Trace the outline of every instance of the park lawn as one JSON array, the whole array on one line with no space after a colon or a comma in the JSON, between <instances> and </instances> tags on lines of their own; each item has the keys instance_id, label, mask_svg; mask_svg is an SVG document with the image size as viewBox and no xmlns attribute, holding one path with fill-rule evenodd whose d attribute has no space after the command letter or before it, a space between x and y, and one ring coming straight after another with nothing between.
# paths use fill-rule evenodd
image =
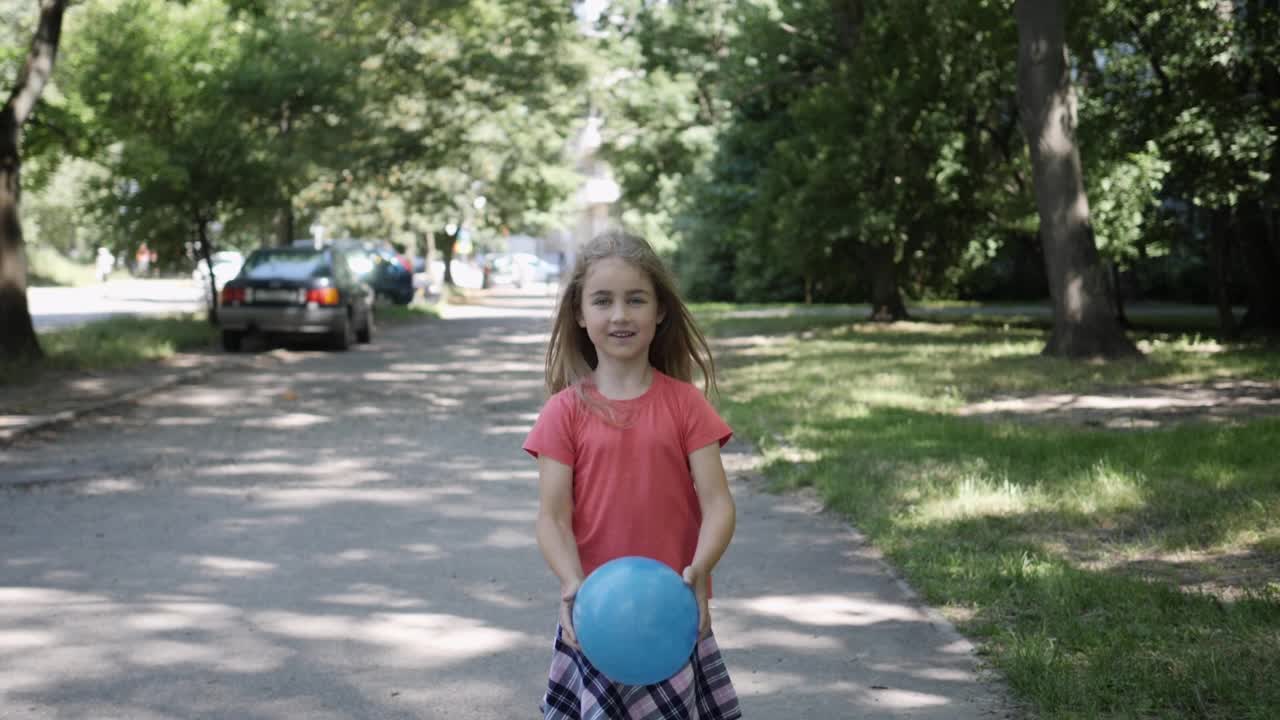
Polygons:
<instances>
[{"instance_id":1,"label":"park lawn","mask_svg":"<svg viewBox=\"0 0 1280 720\"><path fill-rule=\"evenodd\" d=\"M407 305L396 305L392 304L378 305L375 310L376 323L393 323L411 322L432 319L439 319L441 315L438 304L424 300L420 295Z\"/></svg>"},{"instance_id":2,"label":"park lawn","mask_svg":"<svg viewBox=\"0 0 1280 720\"><path fill-rule=\"evenodd\" d=\"M32 381L44 370L72 370L93 371L126 368L169 357L184 351L213 348L217 346L218 329L209 324L204 312L160 317L115 317L95 321L71 328L50 330L40 334L40 343L47 357L35 365L0 365L0 386ZM376 310L377 322L390 325L438 318L440 314L437 305L418 299L406 306L379 305Z\"/></svg>"},{"instance_id":3,"label":"park lawn","mask_svg":"<svg viewBox=\"0 0 1280 720\"><path fill-rule=\"evenodd\" d=\"M1229 378L1280 380L1280 356L1261 347L1223 346L1194 334L1134 333L1148 355L1147 362L1077 363L1041 358L1044 329L1023 324L908 322L884 326L788 310L776 317L738 317L723 307L697 310L718 349L722 411L733 426L761 449L765 474L778 489L810 486L868 535L924 595L980 643L984 656L1004 673L1015 692L1044 718L1139 717L1263 718L1280 703L1280 526L1280 418L1233 424L1184 423L1153 430L1124 431L1038 422L984 421L954 414L963 405L998 393L1091 389Z\"/></svg>"},{"instance_id":4,"label":"park lawn","mask_svg":"<svg viewBox=\"0 0 1280 720\"><path fill-rule=\"evenodd\" d=\"M202 313L143 318L135 317L113 317L70 328L49 330L40 334L39 338L46 357L36 365L0 365L0 385L29 382L46 370L80 370L93 371L132 367L146 362L164 359L184 351L214 347L217 333Z\"/></svg>"}]
</instances>

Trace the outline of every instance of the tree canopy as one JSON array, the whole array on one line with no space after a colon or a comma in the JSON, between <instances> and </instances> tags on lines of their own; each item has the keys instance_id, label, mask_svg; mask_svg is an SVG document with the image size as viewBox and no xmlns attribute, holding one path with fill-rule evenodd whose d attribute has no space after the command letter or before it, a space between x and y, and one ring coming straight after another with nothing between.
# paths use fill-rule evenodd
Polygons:
<instances>
[{"instance_id":1,"label":"tree canopy","mask_svg":"<svg viewBox=\"0 0 1280 720\"><path fill-rule=\"evenodd\" d=\"M567 4L546 0L400 1L106 0L69 11L58 72L20 132L31 240L70 249L87 238L124 250L144 241L173 262L188 262L219 246L288 242L317 222L334 234L377 236L449 254L464 228L499 239L504 232L540 233L563 224L578 177L568 145L588 117L603 122L603 154L622 189L615 220L646 235L672 259L692 297L737 300L867 301L878 319L905 318L910 298L1039 299L1049 295L1055 273L1024 126L1018 86L1019 20L1006 1L884 3L867 0L613 1L585 25ZM1090 0L1062 5L1061 34L1081 189L1089 210L1083 227L1101 269L1095 294L1123 323L1122 298L1142 295L1217 303L1224 331L1280 328L1280 69L1279 0L1199 0L1195 2ZM1 0L0 80L19 83L41 17L16 0Z\"/></svg>"}]
</instances>

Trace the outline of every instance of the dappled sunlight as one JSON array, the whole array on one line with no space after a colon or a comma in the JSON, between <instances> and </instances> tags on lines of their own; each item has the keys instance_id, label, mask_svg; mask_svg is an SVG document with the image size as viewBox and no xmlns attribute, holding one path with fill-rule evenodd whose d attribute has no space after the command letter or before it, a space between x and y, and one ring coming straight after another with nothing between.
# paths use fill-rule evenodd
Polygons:
<instances>
[{"instance_id":1,"label":"dappled sunlight","mask_svg":"<svg viewBox=\"0 0 1280 720\"><path fill-rule=\"evenodd\" d=\"M519 447L543 400L541 343L532 323L477 315L477 319L387 328L371 350L342 354L284 351L285 360L212 377L208 396L178 388L119 413L120 425L89 426L75 438L80 482L13 497L22 508L37 508L7 540L0 596L0 665L19 668L0 677L6 703L80 717L224 716L254 718L428 717L511 718L533 709L544 684L559 595L535 543L538 467ZM943 720L972 716L969 698L982 692L968 648L950 651L952 640L885 573L854 532L834 521L811 495L763 496L734 477L740 530L717 574L712 617L748 717L870 717L879 714ZM783 424L777 436L790 444L777 458L846 470L853 468L818 440L839 441L835 431L795 435ZM855 386L821 381L805 412L818 412L840 394L860 410L869 407ZM761 459L745 447L724 453L733 472L759 473ZM888 361L876 359L872 376L884 392L904 388ZM904 412L895 439L910 442L918 416ZM947 343L933 343L923 365L943 357ZM89 497L86 489L111 484L122 491ZM0 532L15 524L16 510L0 514ZM776 401L777 388L759 381L761 397ZM767 346L781 356L796 347L791 341ZM183 423L192 415L213 420L211 426ZM830 342L832 357L848 348ZM147 462L120 463L124 454Z\"/></svg>"},{"instance_id":2,"label":"dappled sunlight","mask_svg":"<svg viewBox=\"0 0 1280 720\"><path fill-rule=\"evenodd\" d=\"M468 597L492 606L508 609L527 609L536 605L532 596L517 598L490 583L485 585L477 584L464 585L461 589Z\"/></svg>"},{"instance_id":3,"label":"dappled sunlight","mask_svg":"<svg viewBox=\"0 0 1280 720\"><path fill-rule=\"evenodd\" d=\"M7 654L45 647L49 646L58 640L58 636L50 632L30 630L15 630L11 631L0 631L0 654Z\"/></svg>"},{"instance_id":4,"label":"dappled sunlight","mask_svg":"<svg viewBox=\"0 0 1280 720\"><path fill-rule=\"evenodd\" d=\"M412 554L421 560L429 560L442 558L446 555L444 551L440 546L433 544L415 543L401 546L401 550Z\"/></svg>"},{"instance_id":5,"label":"dappled sunlight","mask_svg":"<svg viewBox=\"0 0 1280 720\"><path fill-rule=\"evenodd\" d=\"M496 343L525 346L531 345L536 347L540 351L544 350L548 337L546 333L540 332L538 333L514 334L507 335L496 339Z\"/></svg>"},{"instance_id":6,"label":"dappled sunlight","mask_svg":"<svg viewBox=\"0 0 1280 720\"><path fill-rule=\"evenodd\" d=\"M487 436L504 435L519 435L521 440L528 434L533 424L521 424L519 425L493 425L486 428L482 433Z\"/></svg>"},{"instance_id":7,"label":"dappled sunlight","mask_svg":"<svg viewBox=\"0 0 1280 720\"><path fill-rule=\"evenodd\" d=\"M718 641L723 649L743 649L780 648L795 652L847 652L845 645L835 637L808 632L765 627L754 627L747 619L724 621L715 612L720 606L718 602L713 605L713 617L718 617L716 622Z\"/></svg>"},{"instance_id":8,"label":"dappled sunlight","mask_svg":"<svg viewBox=\"0 0 1280 720\"><path fill-rule=\"evenodd\" d=\"M253 427L283 430L305 428L321 424L333 422L333 417L297 412L292 413L283 413L267 418L243 420L244 427Z\"/></svg>"},{"instance_id":9,"label":"dappled sunlight","mask_svg":"<svg viewBox=\"0 0 1280 720\"><path fill-rule=\"evenodd\" d=\"M251 614L249 620L253 626L268 634L299 640L329 640L343 642L362 642L390 651L379 654L385 663L425 670L476 657L510 649L535 640L527 634L490 627L474 619L456 615L433 613L372 613L359 617L327 614L267 611Z\"/></svg>"},{"instance_id":10,"label":"dappled sunlight","mask_svg":"<svg viewBox=\"0 0 1280 720\"><path fill-rule=\"evenodd\" d=\"M947 495L931 497L918 505L917 515L921 522L947 522L962 518L992 516L1009 516L1027 511L1033 503L1032 496L1040 494L1013 483L1007 478L993 478L983 474L965 474L958 479Z\"/></svg>"},{"instance_id":11,"label":"dappled sunlight","mask_svg":"<svg viewBox=\"0 0 1280 720\"><path fill-rule=\"evenodd\" d=\"M539 476L536 467L530 462L526 467L532 466L533 469L496 471L479 471L474 473L472 478L476 480L487 481L507 481L516 480L533 482L537 480Z\"/></svg>"},{"instance_id":12,"label":"dappled sunlight","mask_svg":"<svg viewBox=\"0 0 1280 720\"><path fill-rule=\"evenodd\" d=\"M760 671L746 677L734 676L734 682L739 695L745 697L794 694L831 696L825 703L834 712L885 713L897 710L908 711L913 710L936 709L942 711L931 717L949 717L945 707L955 704L955 699L941 694L895 688L873 683L863 684L847 681L836 681L814 685L806 676L780 671ZM919 717L913 714L904 717Z\"/></svg>"},{"instance_id":13,"label":"dappled sunlight","mask_svg":"<svg viewBox=\"0 0 1280 720\"><path fill-rule=\"evenodd\" d=\"M214 425L217 421L214 417L165 417L156 419L153 424L162 427L180 426L193 427L198 427Z\"/></svg>"},{"instance_id":14,"label":"dappled sunlight","mask_svg":"<svg viewBox=\"0 0 1280 720\"><path fill-rule=\"evenodd\" d=\"M874 703L880 707L900 709L925 708L942 708L952 704L955 700L943 695L909 690L890 688L872 688L871 693Z\"/></svg>"},{"instance_id":15,"label":"dappled sunlight","mask_svg":"<svg viewBox=\"0 0 1280 720\"><path fill-rule=\"evenodd\" d=\"M141 490L141 484L134 480L115 478L105 478L88 481L85 485L84 492L89 495L98 495L135 492Z\"/></svg>"},{"instance_id":16,"label":"dappled sunlight","mask_svg":"<svg viewBox=\"0 0 1280 720\"><path fill-rule=\"evenodd\" d=\"M256 502L266 510L301 510L353 503L360 503L401 507L408 505L426 505L431 503L439 493L429 490L397 489L366 489L319 487L303 488L263 489L256 492Z\"/></svg>"},{"instance_id":17,"label":"dappled sunlight","mask_svg":"<svg viewBox=\"0 0 1280 720\"><path fill-rule=\"evenodd\" d=\"M720 600L725 609L784 619L794 624L818 626L865 626L883 622L920 622L921 615L911 608L870 598L860 598L849 595L806 594L802 595L776 595L737 600Z\"/></svg>"},{"instance_id":18,"label":"dappled sunlight","mask_svg":"<svg viewBox=\"0 0 1280 720\"><path fill-rule=\"evenodd\" d=\"M356 607L380 607L400 610L426 607L429 603L420 598L410 596L400 590L386 586L367 583L356 583L349 591L325 596L317 598L319 602Z\"/></svg>"},{"instance_id":19,"label":"dappled sunlight","mask_svg":"<svg viewBox=\"0 0 1280 720\"><path fill-rule=\"evenodd\" d=\"M204 556L202 557L185 557L180 559L181 563L198 568L201 574L207 577L224 578L249 578L258 577L268 574L276 569L276 564L268 563L241 558Z\"/></svg>"},{"instance_id":20,"label":"dappled sunlight","mask_svg":"<svg viewBox=\"0 0 1280 720\"><path fill-rule=\"evenodd\" d=\"M438 504L432 508L435 513L452 518L484 520L489 523L502 521L520 524L527 523L526 528L531 528L537 512L536 504L531 502L526 510L498 509L476 505Z\"/></svg>"},{"instance_id":21,"label":"dappled sunlight","mask_svg":"<svg viewBox=\"0 0 1280 720\"><path fill-rule=\"evenodd\" d=\"M286 462L233 462L213 467L201 468L194 473L198 477L222 477L285 476L299 480L323 480L327 486L350 486L387 480L392 477L386 472L366 469L358 461L334 460L323 464L303 465Z\"/></svg>"},{"instance_id":22,"label":"dappled sunlight","mask_svg":"<svg viewBox=\"0 0 1280 720\"><path fill-rule=\"evenodd\" d=\"M104 680L137 669L192 665L211 671L241 674L267 672L279 666L286 654L239 628L242 619L237 608L189 597L186 602L173 597L163 602L117 602L99 594L77 593L31 588L0 588L0 599L22 601L20 605L3 604L0 617L28 627L19 631L0 631L0 664L22 671L0 673L0 689L13 692L55 687L66 674L85 680ZM48 611L55 611L64 634L42 630ZM211 631L225 634L221 644L209 643L206 638ZM113 617L112 622L102 623L103 617ZM180 633L183 638L171 637L171 633Z\"/></svg>"},{"instance_id":23,"label":"dappled sunlight","mask_svg":"<svg viewBox=\"0 0 1280 720\"><path fill-rule=\"evenodd\" d=\"M482 544L496 548L506 549L528 547L537 547L536 539L527 527L518 529L506 528L497 528L493 530L482 540Z\"/></svg>"}]
</instances>

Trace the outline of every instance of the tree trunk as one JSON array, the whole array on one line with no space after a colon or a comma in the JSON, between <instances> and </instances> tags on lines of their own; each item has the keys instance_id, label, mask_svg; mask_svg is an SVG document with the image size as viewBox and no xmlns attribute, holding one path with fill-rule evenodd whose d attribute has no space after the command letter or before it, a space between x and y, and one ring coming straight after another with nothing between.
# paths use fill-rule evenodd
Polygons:
<instances>
[{"instance_id":1,"label":"tree trunk","mask_svg":"<svg viewBox=\"0 0 1280 720\"><path fill-rule=\"evenodd\" d=\"M851 56L856 49L858 40L865 17L865 9L863 5L863 0L829 0L837 39L846 56Z\"/></svg>"},{"instance_id":2,"label":"tree trunk","mask_svg":"<svg viewBox=\"0 0 1280 720\"><path fill-rule=\"evenodd\" d=\"M277 208L273 222L276 233L276 244L281 247L287 247L291 245L294 239L295 227L295 218L291 202L290 200L284 206Z\"/></svg>"},{"instance_id":3,"label":"tree trunk","mask_svg":"<svg viewBox=\"0 0 1280 720\"><path fill-rule=\"evenodd\" d=\"M442 283L447 288L455 287L455 282L452 275L451 267L454 251L458 236L461 232L461 225L459 224L458 228L453 235L445 233L446 241L440 251L444 267L444 271Z\"/></svg>"},{"instance_id":4,"label":"tree trunk","mask_svg":"<svg viewBox=\"0 0 1280 720\"><path fill-rule=\"evenodd\" d=\"M1228 234L1230 225L1229 221L1230 211L1224 208L1216 208L1210 212L1210 264L1213 282L1212 287L1218 317L1220 334L1225 338L1235 338L1238 331L1233 313L1230 292L1230 239Z\"/></svg>"},{"instance_id":5,"label":"tree trunk","mask_svg":"<svg viewBox=\"0 0 1280 720\"><path fill-rule=\"evenodd\" d=\"M218 291L214 274L214 267L211 260L212 250L208 236L208 223L200 218L196 218L194 222L196 227L198 252L202 261L206 264L210 293L211 303L209 307L208 322L216 327L218 323L218 312L219 302Z\"/></svg>"},{"instance_id":6,"label":"tree trunk","mask_svg":"<svg viewBox=\"0 0 1280 720\"><path fill-rule=\"evenodd\" d=\"M27 298L27 268L22 231L19 215L20 187L20 162L18 144L18 130L11 110L6 107L0 121L0 361L30 361L42 357L43 353L34 329Z\"/></svg>"},{"instance_id":7,"label":"tree trunk","mask_svg":"<svg viewBox=\"0 0 1280 720\"><path fill-rule=\"evenodd\" d=\"M34 329L27 300L27 265L20 219L21 178L20 131L33 110L50 78L56 59L63 17L68 0L41 0L39 20L25 62L16 79L12 93L0 111L0 361L28 361L42 357L43 353Z\"/></svg>"},{"instance_id":8,"label":"tree trunk","mask_svg":"<svg viewBox=\"0 0 1280 720\"><path fill-rule=\"evenodd\" d=\"M865 247L865 265L869 273L871 309L870 320L878 322L892 322L909 318L898 282L898 270L893 246L885 244L870 244Z\"/></svg>"},{"instance_id":9,"label":"tree trunk","mask_svg":"<svg viewBox=\"0 0 1280 720\"><path fill-rule=\"evenodd\" d=\"M1127 317L1124 301L1124 295L1122 287L1122 275L1117 263L1113 262L1107 263L1109 271L1111 287L1115 303L1115 308L1114 312L1117 324L1122 328L1127 330L1133 327Z\"/></svg>"},{"instance_id":10,"label":"tree trunk","mask_svg":"<svg viewBox=\"0 0 1280 720\"><path fill-rule=\"evenodd\" d=\"M1275 251L1270 241L1266 219L1263 215L1264 210L1257 201L1242 203L1237 212L1238 247L1243 261L1245 286L1248 294L1248 307L1241 323L1242 330L1259 331L1270 334L1280 333L1280 281L1280 256Z\"/></svg>"},{"instance_id":11,"label":"tree trunk","mask_svg":"<svg viewBox=\"0 0 1280 720\"><path fill-rule=\"evenodd\" d=\"M1070 79L1065 43L1065 10L1063 0L1019 0L1014 4L1019 36L1017 81L1020 119L1027 140L1033 172L1033 181L1053 310L1053 330L1042 354L1075 358L1109 358L1142 356L1116 322L1113 299L1105 268L1099 256L1092 231L1080 157L1075 137L1076 99Z\"/></svg>"}]
</instances>

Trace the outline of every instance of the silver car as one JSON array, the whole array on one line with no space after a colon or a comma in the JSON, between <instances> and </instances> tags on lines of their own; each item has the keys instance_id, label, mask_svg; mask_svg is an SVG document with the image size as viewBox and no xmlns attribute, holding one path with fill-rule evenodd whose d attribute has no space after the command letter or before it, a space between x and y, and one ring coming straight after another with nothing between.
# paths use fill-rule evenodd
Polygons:
<instances>
[{"instance_id":1,"label":"silver car","mask_svg":"<svg viewBox=\"0 0 1280 720\"><path fill-rule=\"evenodd\" d=\"M342 251L331 248L274 247L255 250L245 261L238 275L222 287L218 317L224 350L239 351L244 335L251 332L275 334L327 336L335 348L345 350L355 342L370 343L374 329L373 289L357 279Z\"/></svg>"}]
</instances>

